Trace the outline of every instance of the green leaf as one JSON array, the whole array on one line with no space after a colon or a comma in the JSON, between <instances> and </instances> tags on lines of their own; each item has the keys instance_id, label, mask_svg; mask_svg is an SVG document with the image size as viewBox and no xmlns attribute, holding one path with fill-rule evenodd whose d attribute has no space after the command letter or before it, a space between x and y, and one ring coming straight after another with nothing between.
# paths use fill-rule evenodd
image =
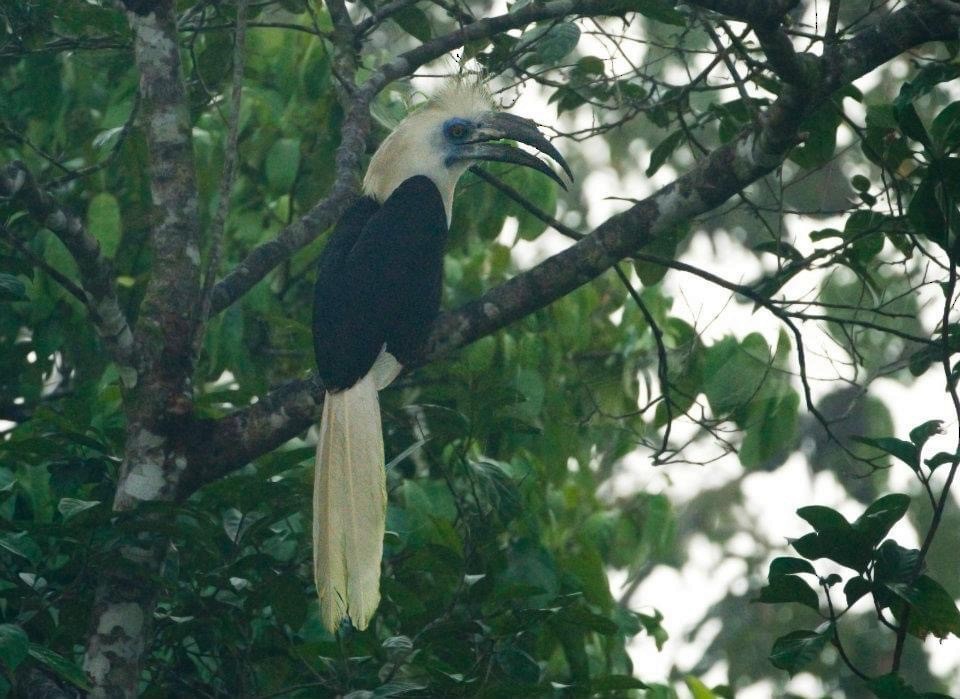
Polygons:
<instances>
[{"instance_id":1,"label":"green leaf","mask_svg":"<svg viewBox=\"0 0 960 699\"><path fill-rule=\"evenodd\" d=\"M82 668L73 662L44 646L34 643L30 643L28 652L31 657L52 671L58 676L84 691L90 692L90 687L87 682L86 676Z\"/></svg>"},{"instance_id":2,"label":"green leaf","mask_svg":"<svg viewBox=\"0 0 960 699\"><path fill-rule=\"evenodd\" d=\"M800 400L799 395L790 388L783 396L772 392L780 390L771 380L761 390L751 403L746 418L743 422L746 431L740 451L740 462L747 468L760 468L769 460L788 452L794 443L799 417L798 413Z\"/></svg>"},{"instance_id":3,"label":"green leaf","mask_svg":"<svg viewBox=\"0 0 960 699\"><path fill-rule=\"evenodd\" d=\"M512 644L503 644L496 653L497 662L509 678L523 685L534 685L538 683L540 678L540 666L529 654Z\"/></svg>"},{"instance_id":4,"label":"green leaf","mask_svg":"<svg viewBox=\"0 0 960 699\"><path fill-rule=\"evenodd\" d=\"M824 506L808 506L800 508L796 511L797 515L806 521L819 533L829 532L837 530L842 530L849 527L847 520L837 511Z\"/></svg>"},{"instance_id":5,"label":"green leaf","mask_svg":"<svg viewBox=\"0 0 960 699\"><path fill-rule=\"evenodd\" d=\"M757 333L751 333L740 342L735 338L728 336L706 349L704 365L704 381L702 389L708 400L715 416L724 417L746 406L750 400L756 397L760 384L767 376L771 359L769 348L762 336Z\"/></svg>"},{"instance_id":6,"label":"green leaf","mask_svg":"<svg viewBox=\"0 0 960 699\"><path fill-rule=\"evenodd\" d=\"M814 168L822 165L831 159L836 148L836 138L837 130L841 122L841 110L834 101L828 101L801 122L800 130L807 133L806 139L790 151L789 158L804 168Z\"/></svg>"},{"instance_id":7,"label":"green leaf","mask_svg":"<svg viewBox=\"0 0 960 699\"><path fill-rule=\"evenodd\" d=\"M909 496L901 494L888 494L873 502L867 509L852 525L854 529L865 535L872 545L879 543L887 534L892 526L903 517L909 508L910 500Z\"/></svg>"},{"instance_id":8,"label":"green leaf","mask_svg":"<svg viewBox=\"0 0 960 699\"><path fill-rule=\"evenodd\" d=\"M432 37L432 30L429 19L425 12L418 8L412 6L408 6L391 15L391 19L394 21L409 34L421 42L428 42Z\"/></svg>"},{"instance_id":9,"label":"green leaf","mask_svg":"<svg viewBox=\"0 0 960 699\"><path fill-rule=\"evenodd\" d=\"M578 628L592 631L609 636L616 634L619 630L618 625L611 619L591 611L583 604L576 604L563 608L558 617Z\"/></svg>"},{"instance_id":10,"label":"green leaf","mask_svg":"<svg viewBox=\"0 0 960 699\"><path fill-rule=\"evenodd\" d=\"M58 504L57 508L65 521L82 512L100 505L101 501L86 501L73 498L62 498Z\"/></svg>"},{"instance_id":11,"label":"green leaf","mask_svg":"<svg viewBox=\"0 0 960 699\"><path fill-rule=\"evenodd\" d=\"M33 540L27 532L20 532L16 533L4 532L0 534L0 547L14 554L24 558L32 562L39 560L41 553L39 546Z\"/></svg>"},{"instance_id":12,"label":"green leaf","mask_svg":"<svg viewBox=\"0 0 960 699\"><path fill-rule=\"evenodd\" d=\"M117 141L126 127L122 125L102 131L96 135L92 141L93 148L100 150L105 150L113 146Z\"/></svg>"},{"instance_id":13,"label":"green leaf","mask_svg":"<svg viewBox=\"0 0 960 699\"><path fill-rule=\"evenodd\" d=\"M922 450L925 444L932 436L943 433L942 424L943 426L943 420L929 420L914 428L909 434L910 441L916 446L918 454Z\"/></svg>"},{"instance_id":14,"label":"green leaf","mask_svg":"<svg viewBox=\"0 0 960 699\"><path fill-rule=\"evenodd\" d=\"M622 675L612 674L591 679L590 688L593 692L610 692L623 691L633 689L646 689L647 685L637 678L629 675Z\"/></svg>"},{"instance_id":15,"label":"green leaf","mask_svg":"<svg viewBox=\"0 0 960 699\"><path fill-rule=\"evenodd\" d=\"M99 241L102 254L108 258L113 258L119 246L122 233L122 223L118 200L111 194L104 191L91 198L87 211L86 225L89 232Z\"/></svg>"},{"instance_id":16,"label":"green leaf","mask_svg":"<svg viewBox=\"0 0 960 699\"><path fill-rule=\"evenodd\" d=\"M279 575L274 577L270 584L268 598L272 609L280 623L288 626L295 632L300 629L306 619L308 608L308 599L302 584L297 577L290 575Z\"/></svg>"},{"instance_id":17,"label":"green leaf","mask_svg":"<svg viewBox=\"0 0 960 699\"><path fill-rule=\"evenodd\" d=\"M867 686L878 699L953 699L947 695L929 692L920 693L906 683L905 679L896 673L890 673L871 679L867 682Z\"/></svg>"},{"instance_id":18,"label":"green leaf","mask_svg":"<svg viewBox=\"0 0 960 699\"><path fill-rule=\"evenodd\" d=\"M915 471L919 468L919 458L916 446L914 444L896 438L888 437L884 437L876 438L855 436L851 438L856 442L877 448L897 458L909 466Z\"/></svg>"},{"instance_id":19,"label":"green leaf","mask_svg":"<svg viewBox=\"0 0 960 699\"><path fill-rule=\"evenodd\" d=\"M627 11L634 11L638 12L644 16L659 22L680 27L685 27L687 22L686 17L680 12L673 8L673 3L666 0L631 0L626 6Z\"/></svg>"},{"instance_id":20,"label":"green leaf","mask_svg":"<svg viewBox=\"0 0 960 699\"><path fill-rule=\"evenodd\" d=\"M677 246L686 231L679 229L672 229L662 233L654 238L651 242L644 246L643 252L650 255L669 260L675 259ZM668 267L656 262L637 258L634 263L634 267L644 287L650 287L661 281L666 274Z\"/></svg>"},{"instance_id":21,"label":"green leaf","mask_svg":"<svg viewBox=\"0 0 960 699\"><path fill-rule=\"evenodd\" d=\"M685 683L690 691L693 699L718 699L716 694L712 691L700 680L693 676L689 675L684 678Z\"/></svg>"},{"instance_id":22,"label":"green leaf","mask_svg":"<svg viewBox=\"0 0 960 699\"><path fill-rule=\"evenodd\" d=\"M894 103L894 112L899 126L902 132L907 136L921 143L928 148L932 148L932 142L927 131L919 117L912 103L898 99Z\"/></svg>"},{"instance_id":23,"label":"green leaf","mask_svg":"<svg viewBox=\"0 0 960 699\"><path fill-rule=\"evenodd\" d=\"M18 301L26 299L26 288L23 282L15 276L4 273L0 273L0 301Z\"/></svg>"},{"instance_id":24,"label":"green leaf","mask_svg":"<svg viewBox=\"0 0 960 699\"><path fill-rule=\"evenodd\" d=\"M769 584L761 589L759 597L754 601L767 604L790 603L799 603L819 612L819 600L817 594L806 581L794 575L783 575L770 580Z\"/></svg>"},{"instance_id":25,"label":"green leaf","mask_svg":"<svg viewBox=\"0 0 960 699\"><path fill-rule=\"evenodd\" d=\"M870 585L868 581L858 575L847 581L843 589L848 606L852 606L855 602L870 592Z\"/></svg>"},{"instance_id":26,"label":"green leaf","mask_svg":"<svg viewBox=\"0 0 960 699\"><path fill-rule=\"evenodd\" d=\"M265 161L265 169L267 180L274 192L278 194L287 193L291 188L296 178L300 163L300 139L282 138L272 145L267 154Z\"/></svg>"},{"instance_id":27,"label":"green leaf","mask_svg":"<svg viewBox=\"0 0 960 699\"><path fill-rule=\"evenodd\" d=\"M825 629L820 632L801 630L794 631L779 638L775 642L769 658L774 666L787 671L792 676L817 659L822 651L826 646L833 632L832 625L828 625Z\"/></svg>"},{"instance_id":28,"label":"green leaf","mask_svg":"<svg viewBox=\"0 0 960 699\"><path fill-rule=\"evenodd\" d=\"M862 175L856 175L851 178L851 184L854 189L859 192L862 193L869 191L871 184L870 180L866 177Z\"/></svg>"},{"instance_id":29,"label":"green leaf","mask_svg":"<svg viewBox=\"0 0 960 699\"><path fill-rule=\"evenodd\" d=\"M925 460L924 462L931 470L931 471L942 465L950 463L951 464L960 462L960 452L953 454L946 452L940 452Z\"/></svg>"},{"instance_id":30,"label":"green leaf","mask_svg":"<svg viewBox=\"0 0 960 699\"><path fill-rule=\"evenodd\" d=\"M568 55L578 44L580 37L580 29L574 22L564 22L556 23L550 22L548 23L539 23L523 35L519 47L524 48L532 47L537 61L545 65L555 65Z\"/></svg>"},{"instance_id":31,"label":"green leaf","mask_svg":"<svg viewBox=\"0 0 960 699\"><path fill-rule=\"evenodd\" d=\"M584 56L578 60L575 66L575 70L583 75L596 76L603 76L605 73L605 64L603 60L595 56Z\"/></svg>"},{"instance_id":32,"label":"green leaf","mask_svg":"<svg viewBox=\"0 0 960 699\"><path fill-rule=\"evenodd\" d=\"M799 558L782 556L774 559L770 563L768 575L769 580L786 575L801 573L805 573L816 574L813 566L809 561Z\"/></svg>"},{"instance_id":33,"label":"green leaf","mask_svg":"<svg viewBox=\"0 0 960 699\"><path fill-rule=\"evenodd\" d=\"M907 602L912 609L910 633L922 638L931 633L942 640L950 634L960 637L960 613L952 596L938 583L925 575L917 579L913 586L906 583L887 583L886 587Z\"/></svg>"},{"instance_id":34,"label":"green leaf","mask_svg":"<svg viewBox=\"0 0 960 699\"><path fill-rule=\"evenodd\" d=\"M821 533L811 533L790 542L793 547L800 555L811 560L826 558L860 572L864 571L872 556L872 548L862 535L848 526L844 529L827 530Z\"/></svg>"},{"instance_id":35,"label":"green leaf","mask_svg":"<svg viewBox=\"0 0 960 699\"><path fill-rule=\"evenodd\" d=\"M7 669L13 671L27 657L29 650L29 641L25 632L18 626L11 624L0 624L0 660Z\"/></svg>"},{"instance_id":36,"label":"green leaf","mask_svg":"<svg viewBox=\"0 0 960 699\"><path fill-rule=\"evenodd\" d=\"M918 549L908 549L901 546L894 541L888 540L883 542L876 553L873 579L875 583L900 582L908 583L915 579L920 570L921 563Z\"/></svg>"},{"instance_id":37,"label":"green leaf","mask_svg":"<svg viewBox=\"0 0 960 699\"><path fill-rule=\"evenodd\" d=\"M942 110L932 122L929 131L931 137L942 153L950 150L960 143L960 102L953 102Z\"/></svg>"},{"instance_id":38,"label":"green leaf","mask_svg":"<svg viewBox=\"0 0 960 699\"><path fill-rule=\"evenodd\" d=\"M676 130L659 143L650 154L650 161L645 172L646 177L650 177L657 172L660 168L673 153L684 141L685 136L683 130Z\"/></svg>"},{"instance_id":39,"label":"green leaf","mask_svg":"<svg viewBox=\"0 0 960 699\"><path fill-rule=\"evenodd\" d=\"M946 249L948 236L948 220L955 228L957 221L956 205L960 197L960 159L952 157L932 161L927 168L908 205L907 218L917 231Z\"/></svg>"}]
</instances>

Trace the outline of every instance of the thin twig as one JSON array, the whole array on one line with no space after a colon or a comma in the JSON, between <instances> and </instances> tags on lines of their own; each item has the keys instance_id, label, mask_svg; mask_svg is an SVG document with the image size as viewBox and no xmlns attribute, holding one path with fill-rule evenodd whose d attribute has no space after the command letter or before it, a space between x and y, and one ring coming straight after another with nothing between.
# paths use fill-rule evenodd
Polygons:
<instances>
[{"instance_id":1,"label":"thin twig","mask_svg":"<svg viewBox=\"0 0 960 699\"><path fill-rule=\"evenodd\" d=\"M223 171L220 182L218 207L209 230L209 247L208 258L201 295L201 311L197 318L197 327L195 331L194 348L195 356L199 354L211 305L212 293L220 261L222 256L225 225L230 207L231 194L234 182L238 152L239 118L241 106L245 61L246 11L249 0L238 0L233 57L233 68L231 102L231 111L228 118L228 131L224 154Z\"/></svg>"}]
</instances>

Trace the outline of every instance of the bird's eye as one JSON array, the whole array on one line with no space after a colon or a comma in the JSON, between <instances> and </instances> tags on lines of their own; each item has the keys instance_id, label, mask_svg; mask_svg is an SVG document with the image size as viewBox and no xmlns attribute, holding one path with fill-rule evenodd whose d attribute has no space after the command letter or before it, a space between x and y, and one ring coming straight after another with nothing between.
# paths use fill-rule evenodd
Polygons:
<instances>
[{"instance_id":1,"label":"bird's eye","mask_svg":"<svg viewBox=\"0 0 960 699\"><path fill-rule=\"evenodd\" d=\"M460 121L451 121L446 124L446 135L453 140L460 140L465 138L469 135L471 128L467 123Z\"/></svg>"}]
</instances>

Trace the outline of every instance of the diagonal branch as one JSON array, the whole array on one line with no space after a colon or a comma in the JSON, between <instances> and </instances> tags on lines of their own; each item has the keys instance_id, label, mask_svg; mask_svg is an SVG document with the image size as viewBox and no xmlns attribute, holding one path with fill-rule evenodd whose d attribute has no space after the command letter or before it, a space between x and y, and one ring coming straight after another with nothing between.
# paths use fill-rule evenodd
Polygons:
<instances>
[{"instance_id":1,"label":"diagonal branch","mask_svg":"<svg viewBox=\"0 0 960 699\"><path fill-rule=\"evenodd\" d=\"M23 162L15 161L0 169L0 197L9 198L16 204L22 204L34 219L53 232L63 243L73 256L80 272L85 304L89 310L93 322L114 360L123 368L133 366L133 337L126 317L119 305L114 286L114 276L110 261L102 255L98 241L85 228L81 219L61 206L54 197L40 187ZM129 371L122 371L120 375L128 375Z\"/></svg>"},{"instance_id":2,"label":"diagonal branch","mask_svg":"<svg viewBox=\"0 0 960 699\"><path fill-rule=\"evenodd\" d=\"M358 175L371 125L369 106L378 93L390 82L411 75L420 67L470 42L496 35L511 29L522 28L533 22L565 16L590 16L619 15L628 12L632 3L627 0L556 0L542 4L532 3L518 11L474 22L448 34L425 43L390 60L371 75L350 98L335 161L334 183L328 195L299 219L281 231L276 238L253 249L241 263L214 287L210 313L218 313L236 301L278 265L314 240L335 222L356 197L358 189Z\"/></svg>"},{"instance_id":3,"label":"diagonal branch","mask_svg":"<svg viewBox=\"0 0 960 699\"><path fill-rule=\"evenodd\" d=\"M815 92L789 89L764 113L760 131L748 130L700 160L692 170L644 200L608 220L572 246L460 308L441 315L417 364L426 364L534 312L583 285L647 244L653 237L713 209L779 166L797 139L797 130L803 118L845 83L867 73L906 50L927 42L953 38L958 22L934 7L910 7L897 11L849 40L832 56L817 60L825 64L821 73L832 78ZM199 485L222 476L306 429L316 418L323 395L313 379L294 381L271 393L258 404L206 425L205 438L189 458L199 472L191 476L191 486L178 494L182 498Z\"/></svg>"},{"instance_id":4,"label":"diagonal branch","mask_svg":"<svg viewBox=\"0 0 960 699\"><path fill-rule=\"evenodd\" d=\"M799 4L799 0L688 0L688 4L703 8L749 24L754 27L776 27L782 22L784 16Z\"/></svg>"}]
</instances>

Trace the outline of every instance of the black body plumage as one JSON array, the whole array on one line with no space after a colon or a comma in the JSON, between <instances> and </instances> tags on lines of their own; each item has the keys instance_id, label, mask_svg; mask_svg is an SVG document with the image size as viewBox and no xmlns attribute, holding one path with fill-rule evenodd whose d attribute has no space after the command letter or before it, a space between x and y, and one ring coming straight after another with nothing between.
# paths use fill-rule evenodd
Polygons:
<instances>
[{"instance_id":1,"label":"black body plumage","mask_svg":"<svg viewBox=\"0 0 960 699\"><path fill-rule=\"evenodd\" d=\"M439 308L442 289L443 255L448 229L442 198L434 182L425 176L414 176L401 183L381 206L369 196L362 197L343 214L318 261L313 323L315 356L319 374L327 390L336 391L351 387L370 370L383 346L403 364L408 363L426 339Z\"/></svg>"}]
</instances>

